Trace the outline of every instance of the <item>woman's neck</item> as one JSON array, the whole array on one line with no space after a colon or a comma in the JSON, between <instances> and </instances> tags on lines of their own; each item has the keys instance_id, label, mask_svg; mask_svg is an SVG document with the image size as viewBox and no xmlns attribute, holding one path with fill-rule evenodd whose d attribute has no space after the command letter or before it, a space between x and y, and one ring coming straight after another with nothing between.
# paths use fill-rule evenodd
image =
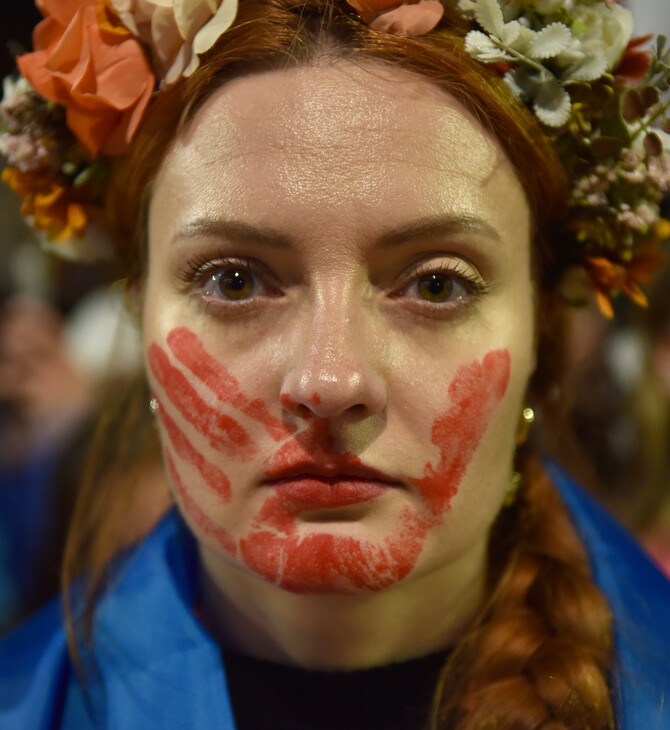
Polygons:
<instances>
[{"instance_id":1,"label":"woman's neck","mask_svg":"<svg viewBox=\"0 0 670 730\"><path fill-rule=\"evenodd\" d=\"M408 579L383 592L354 596L330 595L310 595L291 593L227 563L205 549L200 551L202 614L204 623L219 643L250 656L271 661L317 669L357 669L387 664L427 654L451 646L460 638L481 605L485 590L487 542L483 540L458 559L439 571Z\"/></svg>"}]
</instances>

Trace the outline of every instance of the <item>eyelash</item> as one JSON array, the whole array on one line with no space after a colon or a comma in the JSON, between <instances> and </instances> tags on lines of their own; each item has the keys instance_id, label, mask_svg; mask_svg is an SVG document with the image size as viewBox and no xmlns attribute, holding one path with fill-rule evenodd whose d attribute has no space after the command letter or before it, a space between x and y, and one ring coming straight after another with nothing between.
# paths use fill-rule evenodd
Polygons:
<instances>
[{"instance_id":1,"label":"eyelash","mask_svg":"<svg viewBox=\"0 0 670 730\"><path fill-rule=\"evenodd\" d=\"M429 260L419 264L404 277L401 285L394 290L391 298L399 298L406 294L412 285L418 285L422 278L433 275L454 281L465 290L467 297L477 300L489 290L490 285L477 276L471 268L458 259L452 261L435 263ZM242 259L227 257L212 259L206 256L197 256L186 262L185 270L178 275L187 287L198 286L197 293L202 297L205 284L216 274L223 272L227 269L236 269L249 275L256 281L261 281L267 287L272 288L272 276L267 267L252 259ZM441 313L445 314L465 306L464 296L460 295L444 303L437 303L415 297L412 305L434 315ZM269 296L255 294L243 299L237 300L204 295L211 306L234 307L240 313L254 306L254 300L261 296Z\"/></svg>"},{"instance_id":2,"label":"eyelash","mask_svg":"<svg viewBox=\"0 0 670 730\"><path fill-rule=\"evenodd\" d=\"M418 285L422 278L433 275L437 277L443 277L456 281L465 291L468 296L476 300L488 292L490 285L474 273L472 269L459 259L455 259L448 262L443 261L436 264L431 261L422 262L406 276L402 285L397 291L399 296L406 293L412 285ZM426 307L435 310L446 310L455 307L463 306L462 295L446 303L435 303L425 300L416 299L417 306Z\"/></svg>"},{"instance_id":3,"label":"eyelash","mask_svg":"<svg viewBox=\"0 0 670 730\"><path fill-rule=\"evenodd\" d=\"M228 300L207 295L204 291L207 282L217 274L230 269L249 275L257 282L262 282L267 288L273 288L271 272L259 262L252 259L241 259L230 257L224 257L213 259L205 256L195 257L187 262L184 271L178 275L187 287L198 286L197 293L205 297L208 305L222 307L234 307L240 313L253 306L253 300L260 296L256 294L250 297L238 300Z\"/></svg>"}]
</instances>

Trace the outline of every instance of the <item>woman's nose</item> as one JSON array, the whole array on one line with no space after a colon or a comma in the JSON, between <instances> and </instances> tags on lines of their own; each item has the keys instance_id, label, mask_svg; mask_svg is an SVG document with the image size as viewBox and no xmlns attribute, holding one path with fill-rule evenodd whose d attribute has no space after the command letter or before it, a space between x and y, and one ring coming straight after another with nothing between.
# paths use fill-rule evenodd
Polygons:
<instances>
[{"instance_id":1,"label":"woman's nose","mask_svg":"<svg viewBox=\"0 0 670 730\"><path fill-rule=\"evenodd\" d=\"M328 307L322 303L310 313L294 340L295 348L293 361L282 385L281 401L284 408L295 415L305 418L333 418L346 413L361 419L378 413L384 409L387 395L384 381L374 365L375 348L379 346L374 337L367 336L361 318L354 319L345 315L341 303Z\"/></svg>"}]
</instances>

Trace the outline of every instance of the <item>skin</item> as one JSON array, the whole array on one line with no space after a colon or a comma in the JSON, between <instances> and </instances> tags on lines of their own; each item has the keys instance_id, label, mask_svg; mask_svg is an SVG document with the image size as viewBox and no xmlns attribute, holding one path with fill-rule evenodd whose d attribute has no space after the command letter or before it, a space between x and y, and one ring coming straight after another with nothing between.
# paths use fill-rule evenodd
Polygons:
<instances>
[{"instance_id":1,"label":"skin","mask_svg":"<svg viewBox=\"0 0 670 730\"><path fill-rule=\"evenodd\" d=\"M501 506L511 474L516 429L534 359L534 294L530 271L530 215L523 189L499 145L455 100L426 81L402 71L341 62L259 74L233 80L212 95L182 134L160 170L151 203L144 331L150 381L159 405L159 421L166 463L175 497L199 544L205 621L220 641L255 656L313 667L364 667L412 657L452 644L482 602L488 532ZM384 473L383 487L346 505L339 485L337 506L306 509L305 495L282 490L270 477L305 459L339 474L362 466ZM241 275L244 298L233 300L225 280ZM430 276L435 273L447 293L435 302Z\"/></svg>"}]
</instances>

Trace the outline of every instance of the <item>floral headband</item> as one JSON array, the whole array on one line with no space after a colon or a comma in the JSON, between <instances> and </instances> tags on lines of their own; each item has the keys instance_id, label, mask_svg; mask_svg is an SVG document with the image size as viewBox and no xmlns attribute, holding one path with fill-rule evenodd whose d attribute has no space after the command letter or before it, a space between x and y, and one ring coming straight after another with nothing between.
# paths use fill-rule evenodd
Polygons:
<instances>
[{"instance_id":1,"label":"floral headband","mask_svg":"<svg viewBox=\"0 0 670 730\"><path fill-rule=\"evenodd\" d=\"M670 52L662 35L650 52L641 49L651 37L632 39L633 15L614 0L442 0L454 2L473 28L465 37L465 49L472 57L495 68L513 92L529 106L561 157L573 184L563 228L594 285L599 306L608 317L613 315L612 298L620 292L644 307L646 298L640 287L665 260L660 244L670 236L670 222L661 217L661 203L670 190L670 98ZM45 19L34 29L34 52L18 57L19 78L4 80L4 97L0 107L6 126L0 145L9 162L1 178L23 198L22 212L49 247L69 257L84 259L105 255L105 237L97 222L103 203L110 158L124 153L137 132L155 93L196 70L201 58L234 23L239 0L35 0ZM440 0L345 0L363 21L379 32L418 37L438 28L444 10Z\"/></svg>"}]
</instances>

